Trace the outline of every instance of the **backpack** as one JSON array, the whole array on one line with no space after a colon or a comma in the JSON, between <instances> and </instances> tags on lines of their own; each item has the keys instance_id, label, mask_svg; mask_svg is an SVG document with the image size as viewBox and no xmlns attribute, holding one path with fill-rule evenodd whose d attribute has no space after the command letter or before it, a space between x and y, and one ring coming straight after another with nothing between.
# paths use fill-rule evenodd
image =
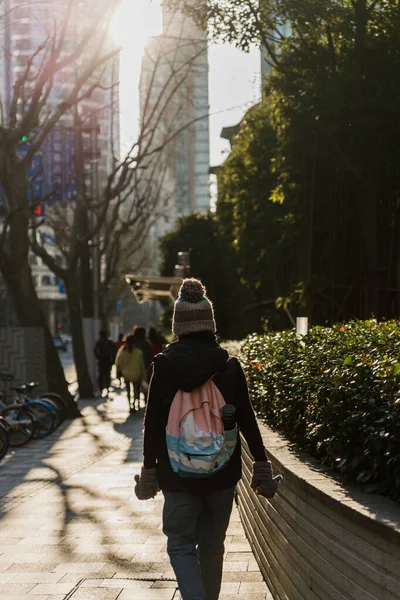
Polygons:
<instances>
[{"instance_id":1,"label":"backpack","mask_svg":"<svg viewBox=\"0 0 400 600\"><path fill-rule=\"evenodd\" d=\"M170 410L166 430L166 442L170 463L173 471L181 477L186 478L202 478L211 476L222 470L228 463L236 447L238 434L236 426L233 430L225 430L221 416L221 410L226 403L216 384L210 379L206 383L190 392L178 390L173 399Z\"/></svg>"}]
</instances>

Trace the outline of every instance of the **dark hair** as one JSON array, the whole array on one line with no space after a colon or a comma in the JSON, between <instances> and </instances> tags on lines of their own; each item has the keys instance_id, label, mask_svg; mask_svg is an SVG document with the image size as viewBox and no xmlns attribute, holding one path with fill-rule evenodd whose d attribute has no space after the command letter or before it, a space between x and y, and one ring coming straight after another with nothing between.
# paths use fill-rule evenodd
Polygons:
<instances>
[{"instance_id":1,"label":"dark hair","mask_svg":"<svg viewBox=\"0 0 400 600\"><path fill-rule=\"evenodd\" d=\"M160 341L161 337L157 331L154 327L152 327L149 329L149 333L148 337L150 341L154 341L155 342Z\"/></svg>"},{"instance_id":2,"label":"dark hair","mask_svg":"<svg viewBox=\"0 0 400 600\"><path fill-rule=\"evenodd\" d=\"M135 339L138 340L142 340L146 339L146 332L145 328L141 326L135 325L133 329L133 334Z\"/></svg>"},{"instance_id":3,"label":"dark hair","mask_svg":"<svg viewBox=\"0 0 400 600\"><path fill-rule=\"evenodd\" d=\"M124 340L124 334L122 333L120 333L118 337L119 340L122 341Z\"/></svg>"},{"instance_id":4,"label":"dark hair","mask_svg":"<svg viewBox=\"0 0 400 600\"><path fill-rule=\"evenodd\" d=\"M130 334L125 337L125 347L127 351L131 353L134 347L135 343L135 339L133 334Z\"/></svg>"}]
</instances>

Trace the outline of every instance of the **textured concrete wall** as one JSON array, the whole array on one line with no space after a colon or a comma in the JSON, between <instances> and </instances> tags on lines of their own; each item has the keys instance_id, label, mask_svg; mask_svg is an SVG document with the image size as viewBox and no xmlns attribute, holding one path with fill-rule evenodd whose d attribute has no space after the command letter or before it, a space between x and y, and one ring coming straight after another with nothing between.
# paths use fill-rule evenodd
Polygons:
<instances>
[{"instance_id":1,"label":"textured concrete wall","mask_svg":"<svg viewBox=\"0 0 400 600\"><path fill-rule=\"evenodd\" d=\"M15 380L15 385L29 381L39 381L41 385L36 391L47 391L47 381L45 357L44 338L42 329L34 328L8 327L10 328L0 328L0 372L10 373L14 374Z\"/></svg>"},{"instance_id":2,"label":"textured concrete wall","mask_svg":"<svg viewBox=\"0 0 400 600\"><path fill-rule=\"evenodd\" d=\"M292 452L283 438L261 425L264 442L276 473L283 473L284 479L278 493L272 501L257 497L249 487L251 468L251 458L244 442L243 480L239 485L239 506L247 534L270 590L276 600L400 600L400 506L382 497L364 494L356 487L344 487L325 473L317 463L305 454Z\"/></svg>"}]
</instances>

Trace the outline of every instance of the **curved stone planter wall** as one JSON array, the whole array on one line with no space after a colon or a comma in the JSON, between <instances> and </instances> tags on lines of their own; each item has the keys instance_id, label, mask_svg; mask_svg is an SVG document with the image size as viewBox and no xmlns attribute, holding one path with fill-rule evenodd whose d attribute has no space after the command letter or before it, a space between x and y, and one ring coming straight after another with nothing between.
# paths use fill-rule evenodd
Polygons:
<instances>
[{"instance_id":1,"label":"curved stone planter wall","mask_svg":"<svg viewBox=\"0 0 400 600\"><path fill-rule=\"evenodd\" d=\"M357 489L344 487L324 474L318 463L306 455L290 452L287 441L261 424L264 442L276 473L282 473L285 479L272 502L258 497L249 488L251 461L245 442L243 445L243 478L238 488L239 506L246 532L267 583L276 600L400 600L400 507L395 503L381 497L364 494Z\"/></svg>"}]
</instances>

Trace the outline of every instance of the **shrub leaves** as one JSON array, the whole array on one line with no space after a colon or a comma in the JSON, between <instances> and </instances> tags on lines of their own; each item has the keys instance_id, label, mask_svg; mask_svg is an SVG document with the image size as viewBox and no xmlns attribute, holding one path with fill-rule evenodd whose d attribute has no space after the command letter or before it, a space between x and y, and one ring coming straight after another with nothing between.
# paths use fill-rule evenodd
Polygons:
<instances>
[{"instance_id":1,"label":"shrub leaves","mask_svg":"<svg viewBox=\"0 0 400 600\"><path fill-rule=\"evenodd\" d=\"M314 327L300 340L293 331L251 336L247 339L241 355L255 408L259 417L328 466L333 468L345 478L365 486L364 491L376 491L396 500L400 500L400 361L400 321L379 322L372 320L337 324L333 328Z\"/></svg>"}]
</instances>

